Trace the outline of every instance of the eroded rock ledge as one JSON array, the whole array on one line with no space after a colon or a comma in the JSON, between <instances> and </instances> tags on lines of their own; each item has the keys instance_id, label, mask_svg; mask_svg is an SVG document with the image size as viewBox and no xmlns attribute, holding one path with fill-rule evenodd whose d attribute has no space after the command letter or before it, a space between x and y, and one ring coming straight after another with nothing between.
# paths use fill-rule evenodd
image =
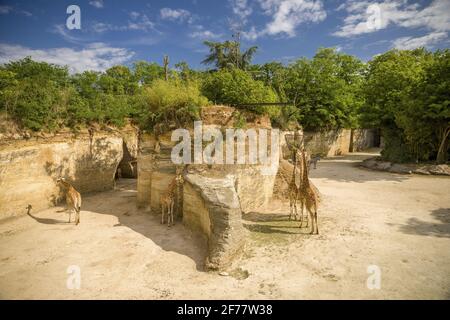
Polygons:
<instances>
[{"instance_id":1,"label":"eroded rock ledge","mask_svg":"<svg viewBox=\"0 0 450 320\"><path fill-rule=\"evenodd\" d=\"M241 209L238 195L235 188L236 176L229 174L223 177L208 177L198 173L192 172L185 176L187 184L184 188L184 195L183 218L184 222L192 228L196 229L206 236L208 247L208 254L205 264L206 268L210 270L218 270L228 265L244 243L245 233L241 218Z\"/></svg>"},{"instance_id":2,"label":"eroded rock ledge","mask_svg":"<svg viewBox=\"0 0 450 320\"><path fill-rule=\"evenodd\" d=\"M363 161L360 165L366 168L375 170L386 171L394 173L407 174L437 175L450 176L450 166L446 164L437 165L433 164L401 164L393 163L388 161L384 161L379 158L371 158Z\"/></svg>"},{"instance_id":3,"label":"eroded rock ledge","mask_svg":"<svg viewBox=\"0 0 450 320\"><path fill-rule=\"evenodd\" d=\"M137 141L138 132L133 128L129 127L122 130L84 130L76 133L67 131L51 135L33 137L28 139L3 139L0 144L0 219L25 214L25 208L28 204L32 205L34 211L46 209L55 205L62 199L62 194L56 183L56 179L61 176L70 181L80 193L103 191L114 188L114 179L117 168L123 157L125 145L130 149L135 148L129 141Z\"/></svg>"}]
</instances>

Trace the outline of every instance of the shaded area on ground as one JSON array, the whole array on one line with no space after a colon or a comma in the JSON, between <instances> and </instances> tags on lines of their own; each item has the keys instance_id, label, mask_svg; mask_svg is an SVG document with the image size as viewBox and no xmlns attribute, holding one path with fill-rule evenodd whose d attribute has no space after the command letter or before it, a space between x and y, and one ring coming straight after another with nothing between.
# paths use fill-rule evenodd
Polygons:
<instances>
[{"instance_id":1,"label":"shaded area on ground","mask_svg":"<svg viewBox=\"0 0 450 320\"><path fill-rule=\"evenodd\" d=\"M84 196L80 225L67 224L67 213L59 212L59 207L0 222L0 298L6 299L350 299L444 299L449 297L450 240L448 226L450 178L428 176L403 176L401 181L392 173L363 170L355 167L357 154L320 161L317 170L311 170L311 179L324 196L318 212L320 236L309 236L305 228L298 228L299 221L288 221L289 202L272 202L269 207L243 215L243 223L248 231L248 242L241 254L224 276L201 271L206 249L179 221L172 229L160 224L160 217L135 208L135 180L119 180L116 190ZM81 266L82 286L80 290L67 290L67 268L72 265ZM367 290L367 267L374 264L382 270L381 290ZM323 163L330 170L321 171ZM361 182L360 174L368 174Z\"/></svg>"},{"instance_id":2,"label":"shaded area on ground","mask_svg":"<svg viewBox=\"0 0 450 320\"><path fill-rule=\"evenodd\" d=\"M398 226L400 231L407 234L416 235L426 236L441 237L445 237L450 238L450 208L442 208L433 210L432 209L431 216L439 222L430 222L415 218L408 219L406 224L399 224Z\"/></svg>"}]
</instances>

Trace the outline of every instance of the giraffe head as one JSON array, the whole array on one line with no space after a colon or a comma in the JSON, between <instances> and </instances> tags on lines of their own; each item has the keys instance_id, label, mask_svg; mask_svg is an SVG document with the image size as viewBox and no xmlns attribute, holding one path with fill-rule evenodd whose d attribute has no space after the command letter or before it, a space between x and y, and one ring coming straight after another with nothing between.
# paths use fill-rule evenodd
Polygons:
<instances>
[{"instance_id":1,"label":"giraffe head","mask_svg":"<svg viewBox=\"0 0 450 320\"><path fill-rule=\"evenodd\" d=\"M67 187L69 183L68 183L66 179L62 177L59 177L56 181L57 185L64 187Z\"/></svg>"},{"instance_id":2,"label":"giraffe head","mask_svg":"<svg viewBox=\"0 0 450 320\"><path fill-rule=\"evenodd\" d=\"M184 174L185 170L184 166L178 166L176 169L176 175L175 179L177 183L177 184L182 185L184 182Z\"/></svg>"}]
</instances>

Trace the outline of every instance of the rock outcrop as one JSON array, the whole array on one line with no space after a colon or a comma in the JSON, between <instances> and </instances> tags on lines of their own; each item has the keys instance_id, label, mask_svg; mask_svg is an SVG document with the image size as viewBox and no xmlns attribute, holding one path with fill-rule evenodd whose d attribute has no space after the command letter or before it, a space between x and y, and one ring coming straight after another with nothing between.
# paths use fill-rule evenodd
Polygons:
<instances>
[{"instance_id":1,"label":"rock outcrop","mask_svg":"<svg viewBox=\"0 0 450 320\"><path fill-rule=\"evenodd\" d=\"M242 224L241 212L241 208L238 195L235 188L236 176L230 174L222 177L208 177L201 174L192 172L186 175L186 183L183 194L183 220L185 224L195 231L199 232L206 239L208 246L208 255L205 263L208 270L219 270L229 264L241 248L245 242L245 230Z\"/></svg>"},{"instance_id":2,"label":"rock outcrop","mask_svg":"<svg viewBox=\"0 0 450 320\"><path fill-rule=\"evenodd\" d=\"M107 190L113 188L115 172L123 156L123 146L124 140L120 131L112 130L100 131L85 130L76 134L67 132L54 135L43 138L34 137L27 140L2 141L0 156L0 219L26 213L25 207L29 204L33 205L33 210L38 211L56 205L61 199L61 191L54 181L59 177L65 177L82 194L90 192ZM131 131L127 133L131 135Z\"/></svg>"},{"instance_id":3,"label":"rock outcrop","mask_svg":"<svg viewBox=\"0 0 450 320\"><path fill-rule=\"evenodd\" d=\"M208 247L208 256L204 259L207 269L219 270L224 268L229 264L245 243L245 230L242 224L242 214L265 205L271 200L278 164L278 156L272 174L263 174L263 166L259 164L191 164L187 166L184 185L176 202L175 215L182 219L185 226L203 237ZM160 214L160 207L159 200L161 193L165 192L175 173L175 167L171 159L171 152L176 143L171 141L171 131L156 137L151 134L145 134L141 136L141 152L138 157L138 205L147 208L154 214ZM204 132L215 129L223 130L233 126L234 109L229 107L206 107L202 112L203 128ZM270 121L264 117L259 118L252 115L245 128L264 129L271 130ZM245 146L248 148L248 139ZM269 142L268 147L272 149Z\"/></svg>"},{"instance_id":4,"label":"rock outcrop","mask_svg":"<svg viewBox=\"0 0 450 320\"><path fill-rule=\"evenodd\" d=\"M394 173L407 174L437 175L450 176L450 166L446 164L437 165L433 164L415 164L409 163L403 164L393 163L388 161L384 161L379 158L371 158L364 160L361 164L361 166L366 168L375 170L386 171Z\"/></svg>"}]
</instances>

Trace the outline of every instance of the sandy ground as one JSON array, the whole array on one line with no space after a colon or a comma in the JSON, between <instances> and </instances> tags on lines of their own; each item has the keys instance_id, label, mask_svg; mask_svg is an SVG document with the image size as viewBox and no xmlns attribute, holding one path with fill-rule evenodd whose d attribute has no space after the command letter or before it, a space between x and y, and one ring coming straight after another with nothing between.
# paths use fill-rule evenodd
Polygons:
<instances>
[{"instance_id":1,"label":"sandy ground","mask_svg":"<svg viewBox=\"0 0 450 320\"><path fill-rule=\"evenodd\" d=\"M202 271L205 248L181 223L170 229L159 224L159 217L138 210L135 206L136 193L133 180L122 180L116 190L84 197L80 226L67 223L68 215L56 208L0 222L0 299L178 299L251 299L398 299L403 298L450 299L450 179L443 177L401 175L360 169L355 165L369 155L360 153L320 161L317 170L312 170L311 177L324 196L319 212L319 236L309 236L306 229L298 229L298 222L287 220L288 208L286 204L274 203L266 211L249 213L244 216L244 223L249 232L249 240L240 258L235 261L227 277ZM81 289L68 289L67 280L71 275L66 272L71 265L80 267ZM376 265L380 271L380 289L370 290L367 285L369 265Z\"/></svg>"}]
</instances>

